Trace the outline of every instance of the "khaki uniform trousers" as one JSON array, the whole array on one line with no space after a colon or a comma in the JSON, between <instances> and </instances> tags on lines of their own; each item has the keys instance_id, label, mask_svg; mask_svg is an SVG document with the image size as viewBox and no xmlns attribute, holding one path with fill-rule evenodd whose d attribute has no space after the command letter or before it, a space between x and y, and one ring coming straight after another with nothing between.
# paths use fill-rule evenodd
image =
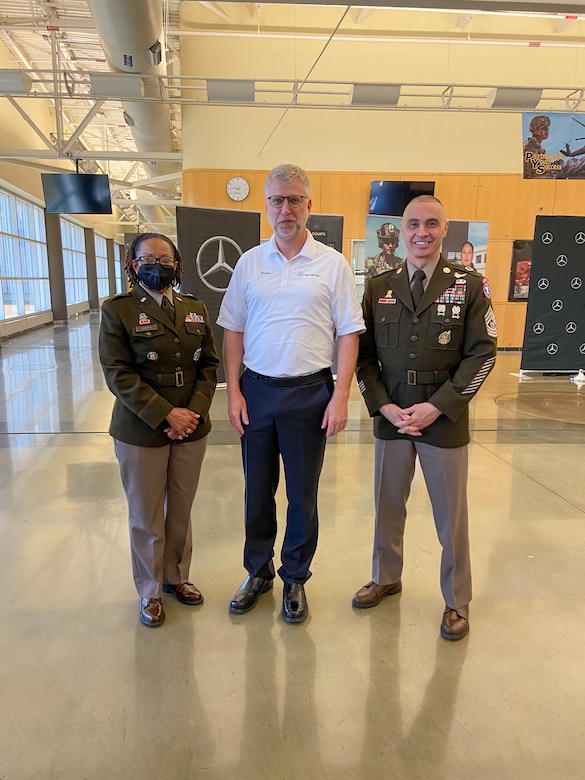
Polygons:
<instances>
[{"instance_id":1,"label":"khaki uniform trousers","mask_svg":"<svg viewBox=\"0 0 585 780\"><path fill-rule=\"evenodd\" d=\"M415 471L415 461L418 456L431 502L436 530L442 549L440 572L441 589L447 608L456 609L468 604L471 599L471 575L468 531L467 486L468 464L468 446L453 448L442 448L410 440L386 440L375 438L375 486L374 490L376 515L374 542L372 580L379 584L391 584L401 579L403 564L403 539L407 512L406 505Z\"/></svg>"},{"instance_id":2,"label":"khaki uniform trousers","mask_svg":"<svg viewBox=\"0 0 585 780\"><path fill-rule=\"evenodd\" d=\"M142 598L161 598L162 583L179 584L188 581L192 552L191 512L207 444L207 436L192 442L173 443L160 447L146 447L133 445L114 439L115 454L119 462L121 477L129 508L129 528L133 576L138 595Z\"/></svg>"}]
</instances>

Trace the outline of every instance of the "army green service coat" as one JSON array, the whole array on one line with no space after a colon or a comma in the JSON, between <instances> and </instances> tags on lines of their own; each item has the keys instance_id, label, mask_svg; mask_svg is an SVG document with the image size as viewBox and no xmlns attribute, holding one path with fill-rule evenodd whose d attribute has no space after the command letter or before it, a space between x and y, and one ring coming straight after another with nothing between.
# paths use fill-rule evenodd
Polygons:
<instances>
[{"instance_id":1,"label":"army green service coat","mask_svg":"<svg viewBox=\"0 0 585 780\"><path fill-rule=\"evenodd\" d=\"M208 313L203 303L192 295L174 292L175 320L174 325L158 304L139 284L129 292L110 298L103 303L99 342L99 355L108 388L116 396L109 431L112 436L120 441L140 446L153 447L163 446L172 442L163 430L169 425L165 417L175 407L188 408L202 416L199 425L184 442L203 438L211 429L209 410L216 386L216 375L219 359L216 352Z\"/></svg>"},{"instance_id":2,"label":"army green service coat","mask_svg":"<svg viewBox=\"0 0 585 780\"><path fill-rule=\"evenodd\" d=\"M497 328L491 303L488 281L477 272L449 263L442 256L417 308L414 312L406 263L370 280L366 287L362 306L367 330L360 337L360 346L356 372L359 386L370 414L374 419L374 436L383 439L408 439L448 448L463 446L469 442L468 405L495 364ZM420 438L401 434L379 411L380 407L391 402L402 408L428 401L442 412L436 421L422 431Z\"/></svg>"}]
</instances>

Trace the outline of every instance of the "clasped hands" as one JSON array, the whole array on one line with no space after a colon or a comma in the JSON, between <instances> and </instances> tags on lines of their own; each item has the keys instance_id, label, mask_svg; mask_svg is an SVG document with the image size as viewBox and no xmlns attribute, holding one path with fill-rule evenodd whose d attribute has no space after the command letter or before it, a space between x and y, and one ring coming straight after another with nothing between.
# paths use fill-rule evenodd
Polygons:
<instances>
[{"instance_id":1,"label":"clasped hands","mask_svg":"<svg viewBox=\"0 0 585 780\"><path fill-rule=\"evenodd\" d=\"M392 403L384 404L379 410L382 415L397 428L398 433L414 436L422 436L421 431L430 425L438 418L441 413L434 405L428 402L422 402L403 409Z\"/></svg>"},{"instance_id":2,"label":"clasped hands","mask_svg":"<svg viewBox=\"0 0 585 780\"><path fill-rule=\"evenodd\" d=\"M192 434L197 427L200 421L200 415L186 408L176 407L171 410L165 419L169 422L169 426L163 430L171 440L181 440Z\"/></svg>"}]
</instances>

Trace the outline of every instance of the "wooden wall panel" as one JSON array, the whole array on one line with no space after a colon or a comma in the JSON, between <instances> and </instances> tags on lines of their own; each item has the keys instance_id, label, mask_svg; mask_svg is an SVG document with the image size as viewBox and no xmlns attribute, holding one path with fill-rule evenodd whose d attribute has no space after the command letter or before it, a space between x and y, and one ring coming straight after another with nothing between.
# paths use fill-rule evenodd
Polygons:
<instances>
[{"instance_id":1,"label":"wooden wall panel","mask_svg":"<svg viewBox=\"0 0 585 780\"><path fill-rule=\"evenodd\" d=\"M436 175L435 180L435 195L443 204L449 219L467 220L476 218L478 190L478 175Z\"/></svg>"},{"instance_id":2,"label":"wooden wall panel","mask_svg":"<svg viewBox=\"0 0 585 780\"><path fill-rule=\"evenodd\" d=\"M561 180L556 183L554 198L553 211L553 215L577 216L585 214L585 181L571 180Z\"/></svg>"},{"instance_id":3,"label":"wooden wall panel","mask_svg":"<svg viewBox=\"0 0 585 780\"><path fill-rule=\"evenodd\" d=\"M524 327L526 316L526 310L527 306L525 302L497 303L493 302L493 306L498 326L498 347L521 347L523 342Z\"/></svg>"},{"instance_id":4,"label":"wooden wall panel","mask_svg":"<svg viewBox=\"0 0 585 780\"><path fill-rule=\"evenodd\" d=\"M513 239L533 236L535 217L540 214L552 214L556 181L549 180L536 181L523 179L519 176L509 175L480 175L475 220L490 222L490 239Z\"/></svg>"},{"instance_id":5,"label":"wooden wall panel","mask_svg":"<svg viewBox=\"0 0 585 780\"><path fill-rule=\"evenodd\" d=\"M329 214L344 214L344 237L353 238L359 235L363 237L365 230L365 218L369 203L369 180L361 175L351 173L347 174L324 174L321 178L321 196L320 213ZM317 209L313 203L313 211L317 213Z\"/></svg>"}]
</instances>

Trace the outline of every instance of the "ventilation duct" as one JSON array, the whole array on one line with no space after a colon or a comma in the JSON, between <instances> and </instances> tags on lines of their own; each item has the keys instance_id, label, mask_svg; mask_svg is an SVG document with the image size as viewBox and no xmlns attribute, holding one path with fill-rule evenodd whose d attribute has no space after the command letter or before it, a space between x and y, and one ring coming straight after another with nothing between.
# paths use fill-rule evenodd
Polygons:
<instances>
[{"instance_id":1,"label":"ventilation duct","mask_svg":"<svg viewBox=\"0 0 585 780\"><path fill-rule=\"evenodd\" d=\"M88 0L88 5L108 64L112 73L141 74L144 98L159 98L157 102L122 101L125 116L132 133L138 151L144 155L144 166L150 178L181 172L181 166L175 163L148 161L148 152L173 152L170 104L161 101L160 79L147 77L166 75L166 61L161 41L163 32L163 10L161 0ZM164 222L164 216L160 208L140 207L150 222ZM175 186L172 180L160 187L174 194Z\"/></svg>"}]
</instances>

